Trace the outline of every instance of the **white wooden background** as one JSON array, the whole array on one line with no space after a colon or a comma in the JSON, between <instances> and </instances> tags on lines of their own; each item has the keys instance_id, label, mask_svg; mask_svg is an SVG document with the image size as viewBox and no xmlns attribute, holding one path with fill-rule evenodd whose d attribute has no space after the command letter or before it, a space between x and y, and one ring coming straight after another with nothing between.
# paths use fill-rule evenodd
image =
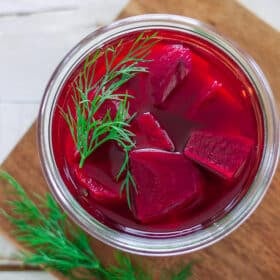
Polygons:
<instances>
[{"instance_id":1,"label":"white wooden background","mask_svg":"<svg viewBox=\"0 0 280 280\"><path fill-rule=\"evenodd\" d=\"M52 71L67 51L83 37L99 25L103 25L113 20L129 0L7 0L0 0L0 163L2 162L35 119L44 88ZM280 0L238 0L275 28L280 30ZM55 278L44 272L0 272L0 280L33 280L37 279L44 280L50 280ZM7 257L14 253L15 249L5 238L0 236L0 257Z\"/></svg>"}]
</instances>

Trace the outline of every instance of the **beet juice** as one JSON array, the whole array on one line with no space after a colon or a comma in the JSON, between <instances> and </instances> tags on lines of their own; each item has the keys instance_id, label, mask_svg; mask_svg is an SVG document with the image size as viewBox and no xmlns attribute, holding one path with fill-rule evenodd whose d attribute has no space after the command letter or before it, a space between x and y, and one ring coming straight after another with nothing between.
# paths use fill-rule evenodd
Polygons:
<instances>
[{"instance_id":1,"label":"beet juice","mask_svg":"<svg viewBox=\"0 0 280 280\"><path fill-rule=\"evenodd\" d=\"M94 217L111 228L143 236L172 236L185 234L206 227L222 217L232 209L246 193L252 182L259 166L263 150L264 132L262 115L258 100L253 87L239 66L227 55L206 40L176 31L154 30L158 40L151 49L147 58L140 66L147 67L148 71L138 73L116 90L115 94L128 93L129 108L128 113L130 119L128 129L133 135L134 146L129 152L129 169L135 185L130 187L128 192L120 192L124 177L116 178L125 158L125 154L118 143L114 141L106 142L93 152L84 162L83 166L79 166L80 158L68 125L60 112L70 110L75 118L73 97L75 93L75 81L83 69L85 61L81 62L64 83L57 102L52 123L52 143L55 160L63 181L77 201ZM101 49L101 53L108 47L115 46L122 40L122 50L121 59L134 43L140 32L134 32L110 42ZM93 117L102 120L107 113L113 120L119 109L119 101L107 100ZM106 74L106 62L102 54L95 63L93 83ZM94 88L87 93L89 102L94 99L96 93ZM130 208L128 204L128 195L130 199ZM94 72L90 69L89 76Z\"/></svg>"}]
</instances>

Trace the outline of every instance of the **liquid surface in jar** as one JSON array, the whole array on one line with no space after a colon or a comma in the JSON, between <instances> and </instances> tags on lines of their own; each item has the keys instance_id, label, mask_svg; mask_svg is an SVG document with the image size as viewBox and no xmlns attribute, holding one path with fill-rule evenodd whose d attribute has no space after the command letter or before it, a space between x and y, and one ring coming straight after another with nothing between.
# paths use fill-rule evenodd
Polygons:
<instances>
[{"instance_id":1,"label":"liquid surface in jar","mask_svg":"<svg viewBox=\"0 0 280 280\"><path fill-rule=\"evenodd\" d=\"M124 153L116 142L108 142L101 146L86 159L83 167L79 169L79 156L67 124L61 114L61 107L65 112L68 107L73 110L74 80L83 69L84 61L80 63L66 81L59 95L52 120L52 144L57 167L68 189L80 204L94 217L103 223L115 229L137 235L158 238L186 234L206 227L229 212L246 193L254 178L261 159L263 148L263 123L261 111L255 91L246 76L233 60L223 52L203 39L180 32L157 30L157 36L160 40L152 48L145 65L149 69L147 73L140 73L120 87L115 93L127 92L134 97L129 99L129 116L135 115L128 128L134 133L135 148L129 153L129 167L136 184L137 192L131 186L131 210L128 206L126 194L119 195L122 179L115 180L124 159ZM115 45L122 39L122 52L119 59L129 50L139 33L132 33L107 44L104 48ZM97 81L106 71L104 56L97 60L95 76L92 81ZM118 102L106 102L100 112L101 117L109 110L113 117L118 109ZM94 96L94 91L88 94Z\"/></svg>"}]
</instances>

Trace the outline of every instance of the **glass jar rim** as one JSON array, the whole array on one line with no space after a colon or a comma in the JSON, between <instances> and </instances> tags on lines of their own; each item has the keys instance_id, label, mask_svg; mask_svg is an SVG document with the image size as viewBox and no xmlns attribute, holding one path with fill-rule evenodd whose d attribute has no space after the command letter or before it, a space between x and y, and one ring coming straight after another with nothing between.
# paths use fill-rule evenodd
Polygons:
<instances>
[{"instance_id":1,"label":"glass jar rim","mask_svg":"<svg viewBox=\"0 0 280 280\"><path fill-rule=\"evenodd\" d=\"M247 219L258 205L268 188L277 166L279 155L279 119L272 92L262 71L253 59L232 42L220 35L211 27L197 20L176 15L166 14L146 14L122 19L104 27L101 27L90 34L74 47L64 58L58 66L51 77L44 94L40 109L38 123L38 140L39 152L44 174L52 193L60 205L72 220L92 236L109 245L125 251L137 254L158 256L175 255L194 251L210 245L225 237ZM232 210L222 218L206 228L184 236L155 239L136 236L121 232L108 227L97 220L84 210L71 194L62 179L55 162L52 148L51 129L52 117L57 98L65 80L79 62L83 60L91 51L100 47L107 41L129 32L150 29L160 29L177 30L203 38L219 48L233 59L245 73L255 89L261 106L264 122L264 149L261 162L255 178L246 194Z\"/></svg>"}]
</instances>

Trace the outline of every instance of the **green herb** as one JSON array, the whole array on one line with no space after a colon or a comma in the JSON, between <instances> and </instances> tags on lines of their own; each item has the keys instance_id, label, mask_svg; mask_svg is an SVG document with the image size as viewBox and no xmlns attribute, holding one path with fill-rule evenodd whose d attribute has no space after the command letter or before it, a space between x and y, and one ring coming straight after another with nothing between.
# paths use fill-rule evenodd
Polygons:
<instances>
[{"instance_id":1,"label":"green herb","mask_svg":"<svg viewBox=\"0 0 280 280\"><path fill-rule=\"evenodd\" d=\"M93 278L103 280L152 280L151 276L140 268L132 264L130 259L127 255L120 253L116 254L117 265L106 268L101 263L98 258L92 250L87 236L82 230L69 223L65 215L61 210L51 195L47 194L45 198L35 195L38 201L38 207L34 201L30 199L22 187L12 176L5 172L0 170L0 177L8 182L12 187L17 198L6 202L10 205L9 214L2 209L2 214L13 224L15 229L13 233L19 242L33 252L22 252L22 258L24 263L41 267L59 272L65 276L72 280L89 280ZM172 280L184 280L188 278L189 265L177 275L172 278Z\"/></svg>"},{"instance_id":2,"label":"green herb","mask_svg":"<svg viewBox=\"0 0 280 280\"><path fill-rule=\"evenodd\" d=\"M192 266L192 262L191 262L185 266L179 273L174 275L172 278L172 280L185 280L191 277L192 275L192 270L191 272Z\"/></svg>"},{"instance_id":3,"label":"green herb","mask_svg":"<svg viewBox=\"0 0 280 280\"><path fill-rule=\"evenodd\" d=\"M83 167L85 161L95 150L108 141L115 141L123 150L125 154L125 158L116 179L119 180L124 173L125 175L120 192L126 190L129 208L130 206L130 197L129 186L131 185L136 189L135 183L129 169L129 161L128 156L129 152L135 145L133 138L134 134L129 130L130 122L135 115L128 117L129 105L128 98L133 98L127 92L123 93L115 93L119 88L138 73L147 72L147 68L143 66L139 66L139 63L149 62L146 58L149 53L151 48L159 41L156 39L157 33L146 35L143 31L136 39L125 55L123 49L124 43L121 39L116 46L107 47L104 51L98 50L93 54L88 56L85 61L82 70L73 82L73 94L74 112L68 106L66 111L61 110L62 115L67 123L80 156L80 168ZM119 103L115 118L112 117L109 109L102 119L95 117L102 105L108 100ZM105 74L99 79L95 81L95 74L97 62L102 57L105 62ZM92 101L89 95L91 92L94 95Z\"/></svg>"}]
</instances>

